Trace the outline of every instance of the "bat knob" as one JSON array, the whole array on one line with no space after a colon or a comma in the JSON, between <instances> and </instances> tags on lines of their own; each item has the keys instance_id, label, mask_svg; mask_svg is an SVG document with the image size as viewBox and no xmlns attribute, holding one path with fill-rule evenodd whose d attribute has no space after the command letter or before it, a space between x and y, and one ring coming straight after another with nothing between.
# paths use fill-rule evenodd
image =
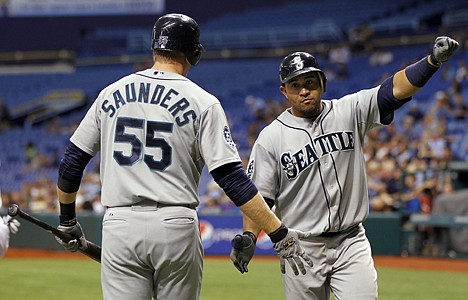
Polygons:
<instances>
[{"instance_id":1,"label":"bat knob","mask_svg":"<svg viewBox=\"0 0 468 300\"><path fill-rule=\"evenodd\" d=\"M19 208L17 204L11 204L8 209L8 215L12 217L13 217L17 216L19 212Z\"/></svg>"}]
</instances>

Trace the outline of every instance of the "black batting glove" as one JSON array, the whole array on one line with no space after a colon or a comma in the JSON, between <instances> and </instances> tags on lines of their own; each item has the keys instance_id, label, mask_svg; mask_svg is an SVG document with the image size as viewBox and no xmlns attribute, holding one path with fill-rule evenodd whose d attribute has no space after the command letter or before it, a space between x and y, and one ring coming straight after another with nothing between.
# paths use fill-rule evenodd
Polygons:
<instances>
[{"instance_id":1,"label":"black batting glove","mask_svg":"<svg viewBox=\"0 0 468 300\"><path fill-rule=\"evenodd\" d=\"M256 237L253 233L249 232L244 232L242 235L238 234L232 239L231 243L232 247L230 255L230 259L231 259L234 265L242 274L249 271L247 267L254 254L255 250Z\"/></svg>"},{"instance_id":2,"label":"black batting glove","mask_svg":"<svg viewBox=\"0 0 468 300\"><path fill-rule=\"evenodd\" d=\"M455 40L449 37L445 36L441 36L436 38L433 48L433 51L430 57L432 63L439 66L443 63L447 61L448 61L455 51L459 46L459 43Z\"/></svg>"},{"instance_id":3,"label":"black batting glove","mask_svg":"<svg viewBox=\"0 0 468 300\"><path fill-rule=\"evenodd\" d=\"M72 252L75 252L79 250L77 249L85 250L87 247L87 241L84 234L81 226L79 223L76 223L70 226L68 226L60 225L56 228L64 232L71 234L71 235L76 238L69 241L65 241L59 238L60 237L55 237L56 241L63 246L65 250Z\"/></svg>"}]
</instances>

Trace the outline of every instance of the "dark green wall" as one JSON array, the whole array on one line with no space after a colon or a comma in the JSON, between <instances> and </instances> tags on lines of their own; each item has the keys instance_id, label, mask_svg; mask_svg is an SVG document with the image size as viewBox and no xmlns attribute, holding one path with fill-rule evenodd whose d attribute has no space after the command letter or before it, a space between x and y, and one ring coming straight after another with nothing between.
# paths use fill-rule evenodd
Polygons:
<instances>
[{"instance_id":1,"label":"dark green wall","mask_svg":"<svg viewBox=\"0 0 468 300\"><path fill-rule=\"evenodd\" d=\"M365 222L364 226L366 230L366 234L370 241L373 255L401 255L402 239L401 213L372 213Z\"/></svg>"},{"instance_id":2,"label":"dark green wall","mask_svg":"<svg viewBox=\"0 0 468 300\"><path fill-rule=\"evenodd\" d=\"M10 241L10 247L34 249L57 250L64 250L55 240L54 236L41 228L25 220L19 219L21 223L20 229L16 235L11 236ZM79 221L85 233L87 239L100 245L101 243L101 231L102 217L101 215L87 214L79 214ZM58 226L58 214L31 214L35 217L55 227Z\"/></svg>"}]
</instances>

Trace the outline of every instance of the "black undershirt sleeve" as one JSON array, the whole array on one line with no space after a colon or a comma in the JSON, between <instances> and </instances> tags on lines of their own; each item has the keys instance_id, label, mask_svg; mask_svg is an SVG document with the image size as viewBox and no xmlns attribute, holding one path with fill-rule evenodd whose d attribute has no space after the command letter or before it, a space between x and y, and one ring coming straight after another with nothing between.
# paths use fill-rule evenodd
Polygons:
<instances>
[{"instance_id":1,"label":"black undershirt sleeve","mask_svg":"<svg viewBox=\"0 0 468 300\"><path fill-rule=\"evenodd\" d=\"M242 167L242 165L239 161L238 163L229 163L219 167L215 169L210 172L213 177L215 181L224 191L229 198L234 202L236 206L240 206L246 203L252 199L258 192L257 188L247 175Z\"/></svg>"},{"instance_id":2,"label":"black undershirt sleeve","mask_svg":"<svg viewBox=\"0 0 468 300\"><path fill-rule=\"evenodd\" d=\"M393 76L392 76L384 80L379 89L377 96L378 106L380 114L380 122L385 125L390 124L393 120L394 115L394 111L412 99L412 97L400 100L395 98L393 94Z\"/></svg>"},{"instance_id":3,"label":"black undershirt sleeve","mask_svg":"<svg viewBox=\"0 0 468 300\"><path fill-rule=\"evenodd\" d=\"M78 191L85 168L93 156L90 155L82 150L72 143L70 142L66 149L63 157L60 163L59 168L59 173L57 185L60 190L67 193L73 193Z\"/></svg>"}]
</instances>

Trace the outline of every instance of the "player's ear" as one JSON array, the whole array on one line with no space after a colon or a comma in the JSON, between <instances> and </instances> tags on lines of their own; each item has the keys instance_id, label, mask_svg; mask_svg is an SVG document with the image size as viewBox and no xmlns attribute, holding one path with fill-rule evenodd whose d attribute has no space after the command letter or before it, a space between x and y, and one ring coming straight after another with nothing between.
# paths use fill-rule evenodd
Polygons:
<instances>
[{"instance_id":1,"label":"player's ear","mask_svg":"<svg viewBox=\"0 0 468 300\"><path fill-rule=\"evenodd\" d=\"M286 94L286 89L285 85L281 85L279 91L280 89L280 91L287 99Z\"/></svg>"}]
</instances>

